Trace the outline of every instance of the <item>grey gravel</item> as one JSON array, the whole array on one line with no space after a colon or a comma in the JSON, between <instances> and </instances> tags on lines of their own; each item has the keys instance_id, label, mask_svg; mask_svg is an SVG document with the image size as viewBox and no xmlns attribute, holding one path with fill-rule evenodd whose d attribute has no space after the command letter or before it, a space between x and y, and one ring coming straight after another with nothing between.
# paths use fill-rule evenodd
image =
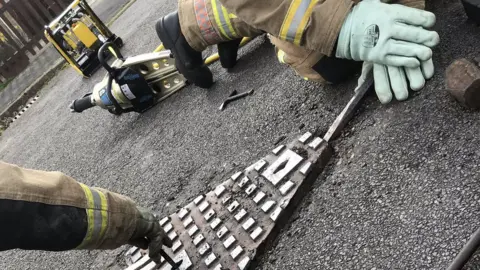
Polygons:
<instances>
[{"instance_id":1,"label":"grey gravel","mask_svg":"<svg viewBox=\"0 0 480 270\"><path fill-rule=\"evenodd\" d=\"M424 90L407 102L381 106L372 95L368 98L360 113L335 145L335 159L296 213L274 247L260 262L259 269L444 269L477 226L476 220L479 215L480 145L479 113L462 109L444 90L442 75L447 65L457 57L474 57L480 42L480 29L468 23L459 3L445 0L435 2L432 6L439 16L437 28L444 42L435 52L437 75ZM323 134L350 97L356 80L334 87L323 87L302 80L286 67L277 63L271 46L265 38L259 38L242 50L239 64L229 73L217 64L211 65L217 82L209 91L190 86L142 115L130 114L117 117L96 108L81 114L70 114L67 107L70 101L86 94L103 75L101 71L89 80L82 79L71 69L64 70L45 87L38 102L30 109L0 137L0 159L30 168L62 171L85 183L106 188L130 196L140 204L167 215L199 195L220 183L236 171L253 163L274 147L275 141L284 135L287 142L305 131ZM0 269L120 269L124 266L122 256L126 247L111 251L77 251L58 253L31 251L11 251L0 253ZM176 1L138 0L111 28L125 40L124 56L152 51L159 43L154 30L154 21L176 8ZM256 94L231 104L223 113L217 107L234 90L242 92L253 88ZM166 202L171 195L175 200Z\"/></svg>"}]
</instances>

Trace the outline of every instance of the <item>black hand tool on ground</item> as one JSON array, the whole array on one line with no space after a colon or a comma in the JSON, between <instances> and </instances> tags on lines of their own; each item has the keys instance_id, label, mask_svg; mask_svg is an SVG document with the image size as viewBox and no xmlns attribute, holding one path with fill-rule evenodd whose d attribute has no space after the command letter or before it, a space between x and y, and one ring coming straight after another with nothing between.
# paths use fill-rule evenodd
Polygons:
<instances>
[{"instance_id":1,"label":"black hand tool on ground","mask_svg":"<svg viewBox=\"0 0 480 270\"><path fill-rule=\"evenodd\" d=\"M250 91L238 94L236 90L234 90L230 96L223 102L219 108L220 111L223 111L228 104L232 102L250 95L254 93L254 89L250 90Z\"/></svg>"},{"instance_id":2,"label":"black hand tool on ground","mask_svg":"<svg viewBox=\"0 0 480 270\"><path fill-rule=\"evenodd\" d=\"M164 250L160 250L160 255L166 260L168 264L170 264L172 270L178 270L182 264L183 262L183 260L178 261L180 262L175 262Z\"/></svg>"}]
</instances>

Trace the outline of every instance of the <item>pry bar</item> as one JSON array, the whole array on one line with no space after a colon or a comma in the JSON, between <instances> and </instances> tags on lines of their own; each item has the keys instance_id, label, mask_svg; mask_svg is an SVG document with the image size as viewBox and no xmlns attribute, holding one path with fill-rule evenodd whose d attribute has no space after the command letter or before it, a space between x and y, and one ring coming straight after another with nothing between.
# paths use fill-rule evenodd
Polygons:
<instances>
[{"instance_id":1,"label":"pry bar","mask_svg":"<svg viewBox=\"0 0 480 270\"><path fill-rule=\"evenodd\" d=\"M183 260L180 261L176 263L164 250L160 250L160 254L170 265L172 270L179 270L181 265L182 265L183 261Z\"/></svg>"},{"instance_id":2,"label":"pry bar","mask_svg":"<svg viewBox=\"0 0 480 270\"><path fill-rule=\"evenodd\" d=\"M355 93L353 97L346 106L341 113L336 119L329 129L324 137L325 142L330 142L335 139L340 135L342 131L354 115L354 114L360 105L363 99L374 84L373 71L370 71L365 80L359 89Z\"/></svg>"}]
</instances>

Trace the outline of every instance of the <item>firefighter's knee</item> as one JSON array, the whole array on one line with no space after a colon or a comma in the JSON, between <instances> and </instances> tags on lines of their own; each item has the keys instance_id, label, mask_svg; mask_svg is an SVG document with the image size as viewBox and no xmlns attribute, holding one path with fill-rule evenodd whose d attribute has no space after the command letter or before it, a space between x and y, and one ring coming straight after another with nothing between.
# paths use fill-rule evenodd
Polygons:
<instances>
[{"instance_id":1,"label":"firefighter's knee","mask_svg":"<svg viewBox=\"0 0 480 270\"><path fill-rule=\"evenodd\" d=\"M321 77L326 82L333 84L337 84L345 81L352 77L361 70L362 62L354 61L345 59L341 59L333 57L324 56L310 68Z\"/></svg>"},{"instance_id":2,"label":"firefighter's knee","mask_svg":"<svg viewBox=\"0 0 480 270\"><path fill-rule=\"evenodd\" d=\"M309 81L326 84L337 84L347 80L360 71L363 63L355 61L326 56L317 52L307 51L303 49L293 50L286 52L277 47L276 50L277 57L280 63L286 64L294 70L297 75Z\"/></svg>"}]
</instances>

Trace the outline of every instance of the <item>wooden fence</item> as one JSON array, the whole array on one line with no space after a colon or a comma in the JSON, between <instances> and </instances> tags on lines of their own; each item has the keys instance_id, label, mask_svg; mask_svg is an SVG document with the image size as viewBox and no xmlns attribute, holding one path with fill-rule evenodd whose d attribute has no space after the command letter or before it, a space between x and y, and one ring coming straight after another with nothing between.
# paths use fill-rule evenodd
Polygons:
<instances>
[{"instance_id":1,"label":"wooden fence","mask_svg":"<svg viewBox=\"0 0 480 270\"><path fill-rule=\"evenodd\" d=\"M0 81L15 77L28 66L29 58L37 54L40 49L45 46L47 42L44 36L44 26L48 24L62 12L73 0L0 0Z\"/></svg>"}]
</instances>

